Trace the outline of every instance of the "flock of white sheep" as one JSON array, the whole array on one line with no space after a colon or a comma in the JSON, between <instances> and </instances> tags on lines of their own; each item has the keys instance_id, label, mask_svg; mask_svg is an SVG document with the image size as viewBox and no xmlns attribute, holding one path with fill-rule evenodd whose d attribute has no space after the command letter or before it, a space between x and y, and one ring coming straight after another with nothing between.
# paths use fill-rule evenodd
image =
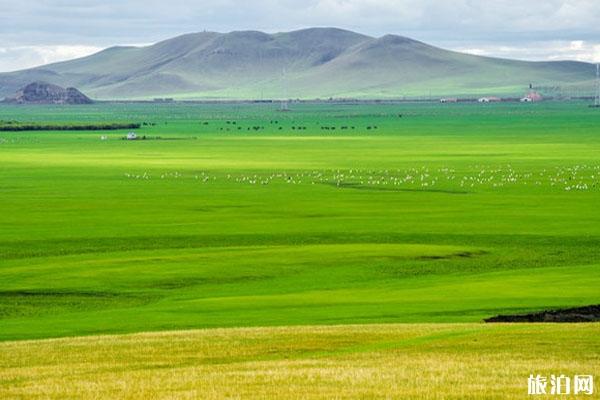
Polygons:
<instances>
[{"instance_id":1,"label":"flock of white sheep","mask_svg":"<svg viewBox=\"0 0 600 400\"><path fill-rule=\"evenodd\" d=\"M268 185L273 184L304 185L327 184L338 187L385 188L433 189L458 190L467 191L471 189L498 189L506 187L546 187L569 191L585 191L600 188L600 165L588 165L560 166L533 171L521 170L508 164L500 166L473 165L460 168L441 167L433 168L427 166L392 169L337 169L302 171L291 172L287 171L261 172L252 173L190 172L169 171L165 172L152 172L146 171L139 173L128 172L123 175L128 179L151 180L170 180L185 179L203 183L226 182L248 185Z\"/></svg>"}]
</instances>

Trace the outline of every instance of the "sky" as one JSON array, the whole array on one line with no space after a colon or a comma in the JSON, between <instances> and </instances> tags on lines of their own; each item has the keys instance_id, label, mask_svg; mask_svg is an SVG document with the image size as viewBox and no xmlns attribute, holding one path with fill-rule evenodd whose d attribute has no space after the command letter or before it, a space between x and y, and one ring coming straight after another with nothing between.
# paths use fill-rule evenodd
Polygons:
<instances>
[{"instance_id":1,"label":"sky","mask_svg":"<svg viewBox=\"0 0 600 400\"><path fill-rule=\"evenodd\" d=\"M405 36L445 48L476 54L530 60L561 60L568 59L600 63L600 0L250 0L129 0L9 0L0 0L0 73L85 56L114 45L146 45L182 34L206 30L224 32L239 30L259 30L267 32L280 32L312 27L338 27L374 36L393 34Z\"/></svg>"}]
</instances>

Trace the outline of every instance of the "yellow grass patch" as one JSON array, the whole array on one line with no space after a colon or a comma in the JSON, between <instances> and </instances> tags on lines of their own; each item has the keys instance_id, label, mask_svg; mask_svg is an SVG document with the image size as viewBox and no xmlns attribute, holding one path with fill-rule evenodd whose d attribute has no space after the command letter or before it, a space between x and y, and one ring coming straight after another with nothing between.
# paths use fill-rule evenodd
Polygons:
<instances>
[{"instance_id":1,"label":"yellow grass patch","mask_svg":"<svg viewBox=\"0 0 600 400\"><path fill-rule=\"evenodd\" d=\"M590 374L600 377L600 327L596 324L540 325L425 324L405 325L383 325L216 329L10 342L0 343L0 398L108 398L112 399L165 398L174 399L269 398L280 399L332 398L347 399L362 398L459 399L504 398L527 398L527 378L530 373L551 374Z\"/></svg>"}]
</instances>

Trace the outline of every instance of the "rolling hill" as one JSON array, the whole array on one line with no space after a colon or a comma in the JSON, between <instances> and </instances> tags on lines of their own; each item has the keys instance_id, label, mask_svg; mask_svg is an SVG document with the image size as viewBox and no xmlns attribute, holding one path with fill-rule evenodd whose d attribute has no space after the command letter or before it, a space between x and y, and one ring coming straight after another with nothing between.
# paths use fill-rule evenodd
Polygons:
<instances>
[{"instance_id":1,"label":"rolling hill","mask_svg":"<svg viewBox=\"0 0 600 400\"><path fill-rule=\"evenodd\" d=\"M484 57L448 51L400 36L388 35L378 38L333 28L315 28L297 31L273 34L251 31L223 33L206 32L187 34L144 47L112 47L87 57L20 71L0 74L0 97L13 95L16 90L34 81L43 81L62 86L74 86L96 99L125 99L158 97L231 99L356 97L361 98L395 98L404 96L501 94L521 95L529 83L570 88L590 87L596 68L590 64L570 61L552 62L528 62Z\"/></svg>"}]
</instances>

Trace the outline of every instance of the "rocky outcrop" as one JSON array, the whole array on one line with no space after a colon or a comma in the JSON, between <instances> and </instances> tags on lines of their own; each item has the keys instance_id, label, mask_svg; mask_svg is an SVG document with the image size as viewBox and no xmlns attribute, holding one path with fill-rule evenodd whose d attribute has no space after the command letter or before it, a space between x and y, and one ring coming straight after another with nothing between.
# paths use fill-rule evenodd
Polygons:
<instances>
[{"instance_id":1,"label":"rocky outcrop","mask_svg":"<svg viewBox=\"0 0 600 400\"><path fill-rule=\"evenodd\" d=\"M7 102L19 104L91 104L92 100L75 88L70 87L65 89L59 86L43 82L33 82L18 91L13 98L6 99Z\"/></svg>"}]
</instances>

